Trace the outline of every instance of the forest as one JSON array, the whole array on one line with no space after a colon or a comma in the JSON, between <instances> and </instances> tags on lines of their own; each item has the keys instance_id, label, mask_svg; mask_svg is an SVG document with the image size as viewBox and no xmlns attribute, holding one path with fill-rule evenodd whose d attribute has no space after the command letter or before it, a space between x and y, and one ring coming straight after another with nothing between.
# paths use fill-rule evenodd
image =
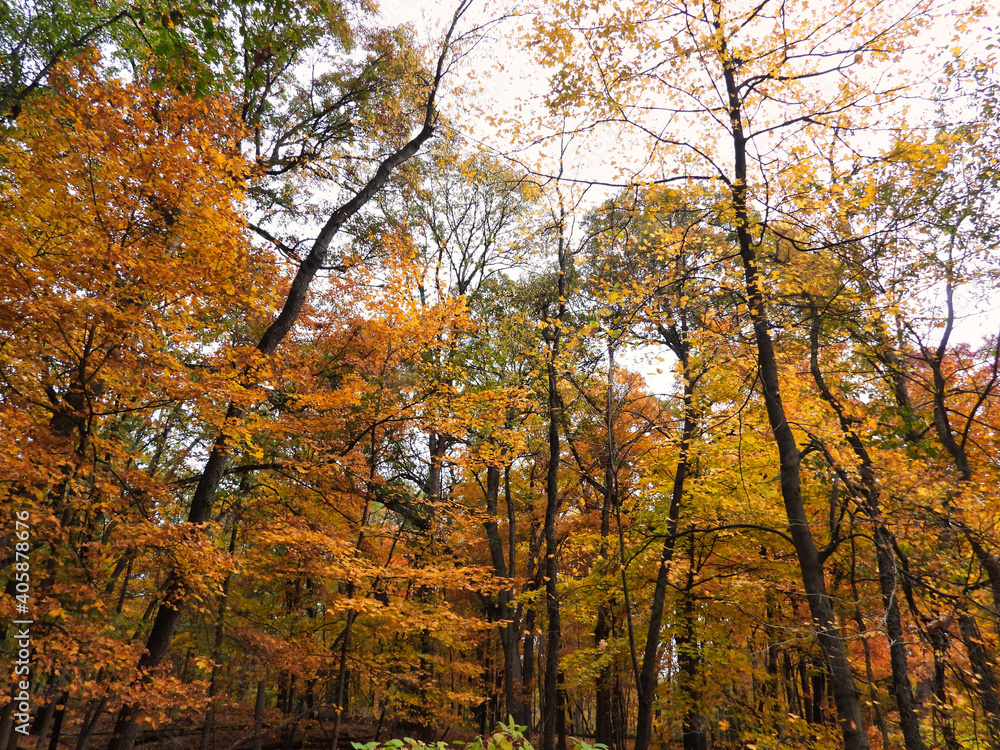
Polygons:
<instances>
[{"instance_id":1,"label":"forest","mask_svg":"<svg viewBox=\"0 0 1000 750\"><path fill-rule=\"evenodd\" d=\"M436 31L394 20L403 3L368 0L0 0L0 630L0 668L11 684L0 697L0 750L360 748L364 750L868 750L1000 749L1000 596L1000 23L989 3L958 0L529 0L513 5L462 0L436 4Z\"/></svg>"}]
</instances>

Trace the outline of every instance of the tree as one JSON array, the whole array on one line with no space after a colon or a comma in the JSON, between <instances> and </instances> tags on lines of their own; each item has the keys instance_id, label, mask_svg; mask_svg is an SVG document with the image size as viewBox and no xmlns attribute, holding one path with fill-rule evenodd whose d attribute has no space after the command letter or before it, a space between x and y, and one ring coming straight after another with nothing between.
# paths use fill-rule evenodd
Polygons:
<instances>
[{"instance_id":1,"label":"tree","mask_svg":"<svg viewBox=\"0 0 1000 750\"><path fill-rule=\"evenodd\" d=\"M205 352L222 348L237 356L267 315L275 279L268 254L252 246L243 230L240 184L248 165L231 147L241 131L223 100L156 93L142 76L131 84L102 78L94 58L55 70L50 78L51 91L29 103L2 142L2 166L5 184L2 224L10 248L3 275L3 422L20 437L9 445L4 462L4 494L31 509L37 525L38 604L44 669L59 686L70 685L74 698L89 693L98 679L116 691L128 684L133 649L115 624L134 567L142 567L141 555L176 545L176 551L204 561L205 548L194 540L161 538L155 518L171 519L181 512L169 487L187 457L167 435L196 431L194 413L232 395L232 364ZM207 562L191 594L199 597L218 580L218 570ZM108 595L124 572L118 606ZM214 322L237 319L244 328L216 328ZM134 537L128 542L113 535L122 526Z\"/></svg>"},{"instance_id":2,"label":"tree","mask_svg":"<svg viewBox=\"0 0 1000 750\"><path fill-rule=\"evenodd\" d=\"M262 335L255 348L265 357L273 354L295 325L315 275L326 262L330 243L341 227L363 207L388 181L393 171L412 157L433 134L436 118L436 95L446 68L446 60L451 52L452 34L467 5L462 5L456 12L452 25L445 39L428 87L422 120L417 134L382 160L375 171L354 195L330 214L310 249L299 265L281 310ZM204 523L210 519L215 496L227 463L229 441L224 432L216 440L192 498L187 520L191 524ZM151 669L161 661L168 647L181 607L183 586L172 582L158 611L147 641L145 654L139 663L140 669ZM137 729L137 710L132 706L125 706L119 716L115 730L116 739L111 746L115 750L128 750L133 744ZM244 411L233 401L227 411L226 422L238 422Z\"/></svg>"},{"instance_id":3,"label":"tree","mask_svg":"<svg viewBox=\"0 0 1000 750\"><path fill-rule=\"evenodd\" d=\"M553 16L540 16L532 40L556 70L559 87L549 98L550 107L570 113L587 106L601 118L649 136L651 148L662 151L654 179L682 181L713 179L725 186L726 196L721 206L734 231L734 245L743 265L743 290L758 356L761 387L780 460L780 486L807 597L830 674L846 748L865 748L868 744L865 723L846 647L827 588L822 560L802 494L801 450L787 416L769 307L771 295L782 291L782 280L766 272L760 250L762 243L780 243L796 220L782 209L800 188L803 173L819 168L821 154L809 151L811 137L831 133L835 149L850 146L844 130L862 128L872 109L895 94L895 86L873 87L863 73L875 65L890 64L902 38L925 20L931 9L920 5L895 18L879 9L844 6L820 21L813 18L805 5L738 7L722 2L632 7L626 11L579 5L555 5ZM904 702L910 686L899 683L907 747L923 747L918 728ZM719 140L692 140L677 124L717 135ZM653 118L666 111L676 120L663 129ZM817 83L834 76L838 81L836 88L820 89Z\"/></svg>"}]
</instances>

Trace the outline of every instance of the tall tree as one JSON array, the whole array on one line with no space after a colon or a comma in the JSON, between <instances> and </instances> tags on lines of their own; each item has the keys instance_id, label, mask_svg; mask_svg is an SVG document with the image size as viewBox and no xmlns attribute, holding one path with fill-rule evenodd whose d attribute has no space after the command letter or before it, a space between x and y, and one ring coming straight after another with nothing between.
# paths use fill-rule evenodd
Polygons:
<instances>
[{"instance_id":1,"label":"tall tree","mask_svg":"<svg viewBox=\"0 0 1000 750\"><path fill-rule=\"evenodd\" d=\"M404 144L381 160L373 173L353 196L331 213L298 267L280 312L258 341L256 348L265 357L274 354L282 342L294 327L316 274L326 263L331 242L340 230L388 181L394 170L410 159L433 134L437 116L436 99L452 51L453 38L458 22L468 5L464 4L459 7L443 43L429 82L417 133ZM215 497L228 460L228 441L224 432L215 441L192 498L187 520L191 524L205 523L210 520ZM146 650L139 663L140 669L147 670L159 664L168 648L183 603L183 586L172 581L158 610L146 644ZM119 714L110 750L130 750L136 737L138 710L134 705L126 705ZM230 404L226 416L227 422L240 420L244 412L235 402Z\"/></svg>"},{"instance_id":2,"label":"tall tree","mask_svg":"<svg viewBox=\"0 0 1000 750\"><path fill-rule=\"evenodd\" d=\"M724 210L734 233L734 245L743 265L743 291L758 357L760 385L779 457L779 474L784 506L818 640L826 660L846 748L867 748L865 720L844 640L828 590L823 560L802 494L801 450L785 409L769 299L782 288L782 280L766 274L760 247L781 233L782 199L797 192L800 177L821 155L809 152L810 133L828 131L849 149L844 129L864 127L873 109L894 92L871 84L873 65L889 65L904 47L901 39L925 21L930 8L922 4L896 16L884 8L834 7L831 15L818 21L805 4L761 4L750 9L718 0L699 3L639 4L624 11L560 3L538 19L532 39L548 64L557 68L559 88L549 96L550 107L571 114L586 106L600 115L583 120L583 127L596 128L609 121L648 137L651 148L658 152L653 179L687 181L712 178L725 186ZM908 747L921 747L912 722L907 733ZM681 122L707 136L696 140L679 128ZM820 89L823 80L836 78L838 86ZM655 122L660 112L670 114L670 123ZM564 33L567 25L578 30L574 36Z\"/></svg>"}]
</instances>

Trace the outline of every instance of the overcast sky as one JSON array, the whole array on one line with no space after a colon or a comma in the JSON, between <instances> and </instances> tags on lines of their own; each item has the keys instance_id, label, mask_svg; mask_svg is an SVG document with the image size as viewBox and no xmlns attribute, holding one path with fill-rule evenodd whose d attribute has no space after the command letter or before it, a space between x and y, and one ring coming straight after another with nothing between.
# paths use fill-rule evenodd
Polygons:
<instances>
[{"instance_id":1,"label":"overcast sky","mask_svg":"<svg viewBox=\"0 0 1000 750\"><path fill-rule=\"evenodd\" d=\"M445 97L441 104L445 111L453 113L460 131L471 143L480 145L495 153L505 155L543 172L552 170L552 162L547 166L540 164L540 153L528 150L512 151L510 140L486 123L486 115L502 115L504 111L523 122L529 120L533 95L542 95L547 73L513 50L503 36L513 28L509 25L494 30L494 39L479 47L476 54L464 62L455 78L469 88L461 97ZM412 23L422 38L439 38L457 6L457 0L381 0L380 11L387 23ZM1000 295L988 295L984 289L966 289L962 295L962 317L956 336L970 343L980 342L985 335L996 335L1000 322ZM598 180L614 181L613 170L605 158L620 147L614 131L606 130L591 136L587 142L577 142L581 149L568 170L571 175ZM497 13L498 3L476 0L465 18L466 26L487 20L489 12ZM612 188L598 188L588 192L589 203L594 204L610 193ZM989 26L1000 18L1000 8L987 9L988 20L982 25ZM955 29L941 28L941 40L951 37ZM975 43L970 33L968 43Z\"/></svg>"}]
</instances>

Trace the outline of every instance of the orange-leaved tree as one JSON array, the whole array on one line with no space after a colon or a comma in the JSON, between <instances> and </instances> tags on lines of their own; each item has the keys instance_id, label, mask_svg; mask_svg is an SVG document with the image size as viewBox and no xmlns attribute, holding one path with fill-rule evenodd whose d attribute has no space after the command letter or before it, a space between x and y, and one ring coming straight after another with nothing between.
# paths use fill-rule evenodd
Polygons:
<instances>
[{"instance_id":1,"label":"orange-leaved tree","mask_svg":"<svg viewBox=\"0 0 1000 750\"><path fill-rule=\"evenodd\" d=\"M268 253L253 248L244 229L242 188L249 174L237 146L241 132L225 99L203 99L153 90L144 69L131 82L103 77L94 59L54 73L46 95L30 103L0 143L3 180L0 227L7 249L0 278L2 390L0 409L8 440L2 463L4 497L32 518L32 613L40 674L47 676L49 692L65 691L64 699L106 701L122 694L133 677L139 649L129 636L142 628L143 614L126 607L126 589L145 588L154 599L163 559L172 559L185 570L184 580L197 599L217 584L221 573L206 542L197 536L178 535L170 524L185 512L171 483L187 472L191 443L215 428L219 405L240 396L234 372L271 308L277 274Z\"/></svg>"}]
</instances>

